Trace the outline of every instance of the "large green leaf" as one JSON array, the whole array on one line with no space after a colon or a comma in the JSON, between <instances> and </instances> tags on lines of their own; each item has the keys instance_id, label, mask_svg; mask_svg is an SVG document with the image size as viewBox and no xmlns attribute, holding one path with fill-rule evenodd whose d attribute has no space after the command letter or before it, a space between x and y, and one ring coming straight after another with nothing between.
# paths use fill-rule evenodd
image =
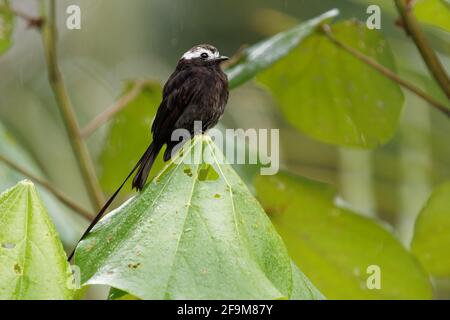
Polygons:
<instances>
[{"instance_id":1,"label":"large green leaf","mask_svg":"<svg viewBox=\"0 0 450 320\"><path fill-rule=\"evenodd\" d=\"M72 283L71 270L57 233L32 183L28 181L24 181L0 195L0 299L72 299L74 292L69 288Z\"/></svg>"},{"instance_id":2,"label":"large green leaf","mask_svg":"<svg viewBox=\"0 0 450 320\"><path fill-rule=\"evenodd\" d=\"M299 269L294 263L291 263L292 271L292 276L293 286L291 295L290 300L322 300L325 298L310 281Z\"/></svg>"},{"instance_id":3,"label":"large green leaf","mask_svg":"<svg viewBox=\"0 0 450 320\"><path fill-rule=\"evenodd\" d=\"M152 139L150 128L157 109L161 100L161 94L162 90L160 84L148 81L144 83L141 92L125 106L123 110L116 114L110 126L102 152L100 156L101 172L100 180L103 188L107 193L112 193L132 169L138 161L150 143ZM160 156L154 166L152 172L157 172L164 165ZM134 88L135 83L127 83L125 90L125 94Z\"/></svg>"},{"instance_id":4,"label":"large green leaf","mask_svg":"<svg viewBox=\"0 0 450 320\"><path fill-rule=\"evenodd\" d=\"M292 288L292 275L290 261L283 243L259 204L230 166L221 164L217 160L223 156L207 136L200 136L193 139L166 168L138 195L104 218L78 247L74 260L81 268L82 282L88 284L106 284L143 299L256 299L289 298ZM182 163L189 158L197 159L190 164Z\"/></svg>"},{"instance_id":5,"label":"large green leaf","mask_svg":"<svg viewBox=\"0 0 450 320\"><path fill-rule=\"evenodd\" d=\"M450 33L450 0L418 0L414 5L414 13L419 21L429 24L442 29Z\"/></svg>"},{"instance_id":6,"label":"large green leaf","mask_svg":"<svg viewBox=\"0 0 450 320\"><path fill-rule=\"evenodd\" d=\"M327 143L368 148L375 147L388 141L395 133L404 98L399 86L334 44L322 32L318 31L306 39L286 57L258 76L259 81L272 92L286 118L293 126L314 138ZM332 33L341 41L365 54L390 69L394 70L394 62L388 45L379 31L367 29L365 25L352 21L347 21L332 26Z\"/></svg>"},{"instance_id":7,"label":"large green leaf","mask_svg":"<svg viewBox=\"0 0 450 320\"><path fill-rule=\"evenodd\" d=\"M68 246L70 246L77 241L84 228L85 220L78 215L74 215L66 208L48 191L44 187L37 186L38 191L58 230L64 243ZM0 124L0 154L4 157L37 176L46 179L41 170L34 160L22 147L6 129ZM12 169L0 161L0 192L12 187L18 182L28 177L26 177Z\"/></svg>"},{"instance_id":8,"label":"large green leaf","mask_svg":"<svg viewBox=\"0 0 450 320\"><path fill-rule=\"evenodd\" d=\"M260 72L270 67L276 62L288 54L292 50L306 37L316 30L320 24L338 15L339 11L337 9L333 9L317 17L302 23L292 29L279 33L268 39L254 45L244 50L240 63L226 70L229 80L231 89L236 87L251 79Z\"/></svg>"},{"instance_id":9,"label":"large green leaf","mask_svg":"<svg viewBox=\"0 0 450 320\"><path fill-rule=\"evenodd\" d=\"M11 10L10 5L8 0L0 0L0 54L2 54L9 49L12 44L12 35L14 19L14 15Z\"/></svg>"},{"instance_id":10,"label":"large green leaf","mask_svg":"<svg viewBox=\"0 0 450 320\"><path fill-rule=\"evenodd\" d=\"M258 196L267 212L271 214L272 220L283 239L293 260L324 295L330 299L427 299L432 297L431 287L427 276L414 258L400 243L394 236L374 221L334 204L335 192L330 186L302 178L280 173L276 176L259 176L255 182ZM366 268L372 265L379 266L381 273L381 289L368 289L365 282L370 278Z\"/></svg>"},{"instance_id":11,"label":"large green leaf","mask_svg":"<svg viewBox=\"0 0 450 320\"><path fill-rule=\"evenodd\" d=\"M442 277L450 277L450 181L439 186L434 190L427 203L421 212L417 219L412 244L412 250L429 273L435 276Z\"/></svg>"}]
</instances>

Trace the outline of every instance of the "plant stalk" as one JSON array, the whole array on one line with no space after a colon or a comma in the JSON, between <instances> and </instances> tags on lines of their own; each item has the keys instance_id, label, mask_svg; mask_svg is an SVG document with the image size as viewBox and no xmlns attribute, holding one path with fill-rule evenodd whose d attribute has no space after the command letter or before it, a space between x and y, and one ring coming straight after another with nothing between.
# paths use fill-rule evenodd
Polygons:
<instances>
[{"instance_id":1,"label":"plant stalk","mask_svg":"<svg viewBox=\"0 0 450 320\"><path fill-rule=\"evenodd\" d=\"M74 153L92 204L97 210L101 208L104 202L104 198L87 146L81 136L79 127L74 110L73 106L71 102L59 68L56 43L57 34L56 25L55 0L49 0L48 16L43 26L42 33L47 65L49 81L58 106Z\"/></svg>"},{"instance_id":2,"label":"plant stalk","mask_svg":"<svg viewBox=\"0 0 450 320\"><path fill-rule=\"evenodd\" d=\"M413 13L412 3L408 0L395 0L397 9L402 19L403 25L407 34L411 36L423 59L429 70L448 98L450 99L450 79L437 56L429 44L427 39L421 29L418 22Z\"/></svg>"}]
</instances>

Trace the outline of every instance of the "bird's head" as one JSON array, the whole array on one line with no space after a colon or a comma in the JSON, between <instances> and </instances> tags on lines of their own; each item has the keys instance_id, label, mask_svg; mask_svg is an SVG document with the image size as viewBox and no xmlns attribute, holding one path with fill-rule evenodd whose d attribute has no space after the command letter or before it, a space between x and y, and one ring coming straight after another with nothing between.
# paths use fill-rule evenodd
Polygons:
<instances>
[{"instance_id":1,"label":"bird's head","mask_svg":"<svg viewBox=\"0 0 450 320\"><path fill-rule=\"evenodd\" d=\"M202 44L192 48L185 53L183 55L180 60L184 62L191 62L200 65L218 64L223 61L228 60L228 57L220 55L219 51L213 46L208 44Z\"/></svg>"}]
</instances>

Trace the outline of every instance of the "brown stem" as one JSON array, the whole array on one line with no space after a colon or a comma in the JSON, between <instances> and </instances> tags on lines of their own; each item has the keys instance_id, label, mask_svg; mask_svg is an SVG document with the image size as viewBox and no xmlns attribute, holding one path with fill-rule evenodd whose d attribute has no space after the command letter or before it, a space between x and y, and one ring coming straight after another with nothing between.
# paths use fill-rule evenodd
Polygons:
<instances>
[{"instance_id":1,"label":"brown stem","mask_svg":"<svg viewBox=\"0 0 450 320\"><path fill-rule=\"evenodd\" d=\"M0 161L4 163L10 167L24 176L27 177L36 183L40 185L46 189L50 192L59 200L64 204L87 219L91 221L94 216L92 213L81 207L77 203L61 192L55 188L48 182L42 179L16 164L0 154Z\"/></svg>"},{"instance_id":2,"label":"brown stem","mask_svg":"<svg viewBox=\"0 0 450 320\"><path fill-rule=\"evenodd\" d=\"M43 39L48 71L49 82L61 113L69 138L70 142L83 178L84 183L86 187L92 203L96 209L100 209L104 202L104 197L90 156L86 145L84 141L81 137L80 130L76 117L73 106L71 102L58 65L58 60L56 42L56 25L55 0L50 0L49 3L50 4L48 16L43 27Z\"/></svg>"},{"instance_id":3,"label":"brown stem","mask_svg":"<svg viewBox=\"0 0 450 320\"><path fill-rule=\"evenodd\" d=\"M118 112L120 111L141 93L145 85L145 81L136 81L133 87L128 93L124 95L117 101L109 107L89 123L81 132L81 137L85 138L89 136Z\"/></svg>"},{"instance_id":4,"label":"brown stem","mask_svg":"<svg viewBox=\"0 0 450 320\"><path fill-rule=\"evenodd\" d=\"M450 117L450 109L445 106L438 101L433 98L419 88L403 79L389 69L380 64L374 60L353 48L347 45L340 41L332 34L330 26L326 24L322 26L322 30L327 37L336 45L349 53L359 60L370 66L388 78L405 88L412 92L426 101L432 106L438 110L443 113L448 117Z\"/></svg>"},{"instance_id":5,"label":"brown stem","mask_svg":"<svg viewBox=\"0 0 450 320\"><path fill-rule=\"evenodd\" d=\"M12 13L18 17L21 18L27 22L28 28L35 28L40 29L42 26L44 22L44 18L42 17L34 17L22 12L15 9L11 9Z\"/></svg>"},{"instance_id":6,"label":"brown stem","mask_svg":"<svg viewBox=\"0 0 450 320\"><path fill-rule=\"evenodd\" d=\"M425 35L420 28L419 24L413 13L413 9L410 0L395 0L397 9L402 19L402 25L409 36L411 36L429 70L433 76L448 98L450 99L450 79L437 56L431 47Z\"/></svg>"}]
</instances>

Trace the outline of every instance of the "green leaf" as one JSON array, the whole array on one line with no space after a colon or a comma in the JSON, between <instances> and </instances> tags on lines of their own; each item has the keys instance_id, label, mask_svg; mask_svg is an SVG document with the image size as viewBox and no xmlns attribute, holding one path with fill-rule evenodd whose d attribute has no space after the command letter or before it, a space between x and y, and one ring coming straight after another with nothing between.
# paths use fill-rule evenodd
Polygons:
<instances>
[{"instance_id":1,"label":"green leaf","mask_svg":"<svg viewBox=\"0 0 450 320\"><path fill-rule=\"evenodd\" d=\"M293 262L291 262L292 274L292 291L290 299L293 300L321 300L325 299L323 295L318 291L310 281L298 268ZM137 298L125 292L115 288L111 288L108 298L110 300L135 300L139 298Z\"/></svg>"},{"instance_id":2,"label":"green leaf","mask_svg":"<svg viewBox=\"0 0 450 320\"><path fill-rule=\"evenodd\" d=\"M36 186L37 189L59 232L64 243L69 246L78 241L80 234L84 231L85 220L78 215L74 215L61 204L52 194L42 187ZM0 155L8 159L17 165L24 168L38 177L45 178L42 171L33 159L4 127L0 122ZM0 161L0 191L10 188L20 181L27 178Z\"/></svg>"},{"instance_id":3,"label":"green leaf","mask_svg":"<svg viewBox=\"0 0 450 320\"><path fill-rule=\"evenodd\" d=\"M23 181L0 195L0 299L72 299L75 292L69 288L72 283L71 270L61 243L53 224L46 211L32 183L28 181Z\"/></svg>"},{"instance_id":4,"label":"green leaf","mask_svg":"<svg viewBox=\"0 0 450 320\"><path fill-rule=\"evenodd\" d=\"M418 0L414 5L414 13L417 19L421 22L423 22L439 28L445 31L450 32L450 0Z\"/></svg>"},{"instance_id":5,"label":"green leaf","mask_svg":"<svg viewBox=\"0 0 450 320\"><path fill-rule=\"evenodd\" d=\"M330 186L303 178L280 174L276 176L260 176L254 181L258 196L267 212L271 214L272 221L285 242L289 252L294 261L322 293L329 299L428 299L432 297L431 287L427 276L414 258L393 235L374 221L334 204L335 192ZM379 266L381 273L381 289L369 289L366 285L369 275L366 268L373 265Z\"/></svg>"},{"instance_id":6,"label":"green leaf","mask_svg":"<svg viewBox=\"0 0 450 320\"><path fill-rule=\"evenodd\" d=\"M12 36L14 19L14 15L12 11L8 0L0 0L0 54L2 54L10 48L12 44L12 39L11 41Z\"/></svg>"},{"instance_id":7,"label":"green leaf","mask_svg":"<svg viewBox=\"0 0 450 320\"><path fill-rule=\"evenodd\" d=\"M291 29L280 33L268 39L254 45L244 50L242 60L240 63L226 70L229 80L230 88L234 88L239 86L251 79L260 72L270 67L277 61L285 56L299 44L303 39L309 35L322 23L340 14L337 9L333 9L317 17L302 23Z\"/></svg>"},{"instance_id":8,"label":"green leaf","mask_svg":"<svg viewBox=\"0 0 450 320\"><path fill-rule=\"evenodd\" d=\"M286 299L290 297L292 286L292 278L290 261L283 243L259 204L230 166L218 163L223 156L208 136L194 137L192 144L187 144L164 171L149 183L139 195L127 202L104 218L77 248L75 260L82 270L82 282L86 284L106 284L142 299ZM189 159L196 159L190 164L184 163Z\"/></svg>"},{"instance_id":9,"label":"green leaf","mask_svg":"<svg viewBox=\"0 0 450 320\"><path fill-rule=\"evenodd\" d=\"M291 262L292 274L292 291L291 295L290 300L321 300L325 299L323 295L318 291L310 281L298 268L293 262ZM115 288L111 288L108 298L110 300L135 300L139 298L137 298L125 292Z\"/></svg>"},{"instance_id":10,"label":"green leaf","mask_svg":"<svg viewBox=\"0 0 450 320\"><path fill-rule=\"evenodd\" d=\"M450 185L450 180L439 186L434 190L425 206L420 213L416 221L415 231L412 243L412 251L430 274L440 277L450 277Z\"/></svg>"},{"instance_id":11,"label":"green leaf","mask_svg":"<svg viewBox=\"0 0 450 320\"><path fill-rule=\"evenodd\" d=\"M292 278L293 284L292 293L290 299L293 300L321 300L325 299L325 298L310 281L299 269L292 261L291 265L292 269Z\"/></svg>"},{"instance_id":12,"label":"green leaf","mask_svg":"<svg viewBox=\"0 0 450 320\"><path fill-rule=\"evenodd\" d=\"M286 57L269 69L258 76L258 80L270 90L274 96L287 120L296 128L314 138L327 143L366 148L373 148L388 141L396 131L404 99L402 92L399 86L331 42L323 33L318 31L306 39ZM365 25L352 21L332 25L332 32L337 39L372 58L389 69L394 70L394 61L387 42L378 31L367 29Z\"/></svg>"},{"instance_id":13,"label":"green leaf","mask_svg":"<svg viewBox=\"0 0 450 320\"><path fill-rule=\"evenodd\" d=\"M102 152L100 156L101 171L100 180L103 190L109 193L113 193L117 187L125 178L135 165L145 151L152 140L152 136L150 130L155 114L161 100L161 86L157 83L148 81L143 84L142 91L125 106L123 110L116 114L110 126ZM160 155L151 172L156 172L163 167L163 162ZM125 94L131 90L136 85L129 82L124 90Z\"/></svg>"}]
</instances>

